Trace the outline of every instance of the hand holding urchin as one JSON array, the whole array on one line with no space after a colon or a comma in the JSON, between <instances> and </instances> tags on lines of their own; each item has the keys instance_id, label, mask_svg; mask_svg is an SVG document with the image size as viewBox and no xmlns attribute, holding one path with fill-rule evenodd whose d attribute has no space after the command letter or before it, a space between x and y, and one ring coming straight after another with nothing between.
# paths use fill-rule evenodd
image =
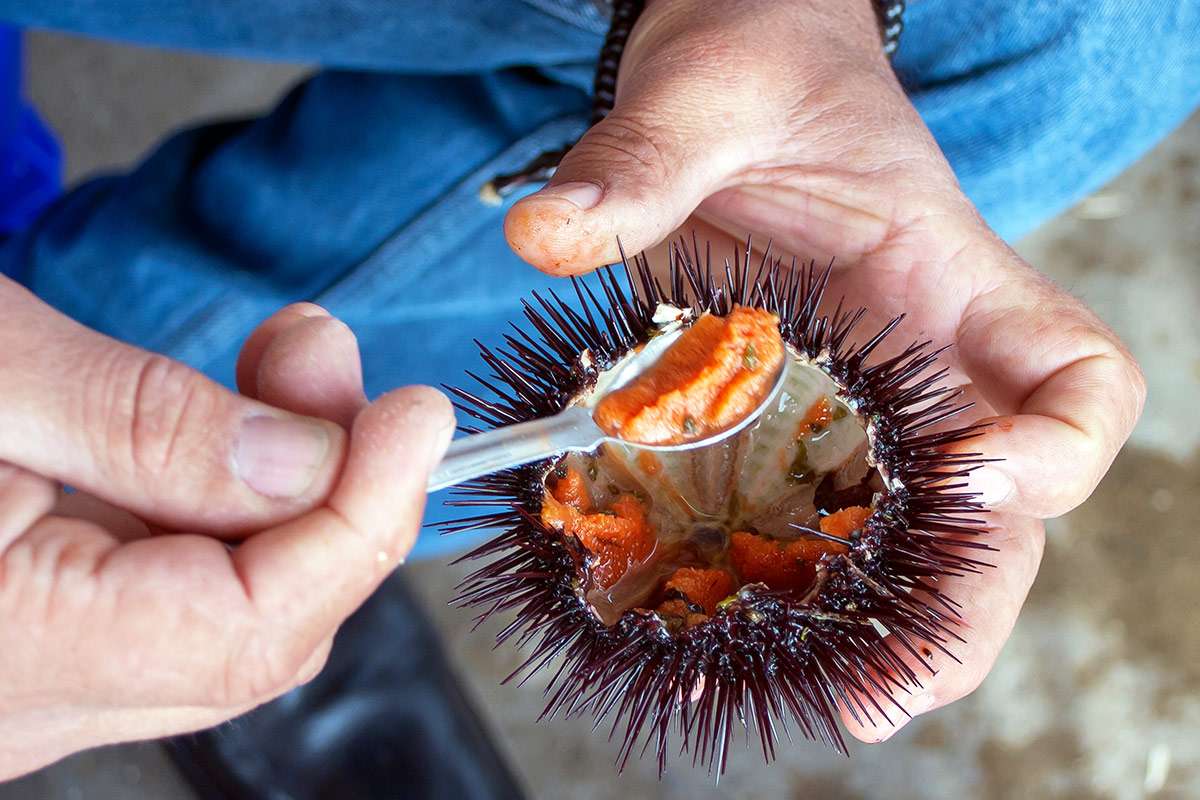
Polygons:
<instances>
[{"instance_id":1,"label":"hand holding urchin","mask_svg":"<svg viewBox=\"0 0 1200 800\"><path fill-rule=\"evenodd\" d=\"M465 558L491 560L466 580L461 601L491 613L514 609L518 618L499 635L533 647L521 671L534 671L558 661L546 712L611 714L622 736L621 764L644 735L653 740L661 771L673 728L696 760L722 770L734 724L754 727L770 760L778 723L789 737L789 717L803 735L845 750L836 719L840 709L861 720L905 712L889 699L920 686L921 676L909 663L936 648L953 656L956 604L941 591L942 578L980 570L979 505L958 481L980 461L976 455L945 450L978 432L975 427L946 430L939 424L963 409L924 342L873 364L867 360L899 322L895 319L860 345L850 338L863 310L817 313L828 273L766 259L754 275L738 260L715 276L707 263L676 246L666 287L653 277L643 257L627 267L634 293L625 293L610 272L600 274L603 298L576 282L581 310L537 296L524 312L533 329L508 337L506 348L482 353L493 374L484 384L500 397L492 402L455 389L466 410L489 425L505 425L551 414L574 402L587 402L618 362L665 327L757 308L774 315L787 353L784 391L758 422L715 448L655 456L621 445L519 467L467 484L464 505L487 505L491 511L449 526L450 530L500 527L501 534ZM743 346L742 367L758 369L759 354Z\"/></svg>"}]
</instances>

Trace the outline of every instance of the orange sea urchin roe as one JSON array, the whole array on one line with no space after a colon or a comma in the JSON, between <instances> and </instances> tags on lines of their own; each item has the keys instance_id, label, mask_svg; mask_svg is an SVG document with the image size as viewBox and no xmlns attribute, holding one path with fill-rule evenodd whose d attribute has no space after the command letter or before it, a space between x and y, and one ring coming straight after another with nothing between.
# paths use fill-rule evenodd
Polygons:
<instances>
[{"instance_id":1,"label":"orange sea urchin roe","mask_svg":"<svg viewBox=\"0 0 1200 800\"><path fill-rule=\"evenodd\" d=\"M772 589L805 590L816 576L816 563L824 553L845 553L846 547L823 540L797 540L789 542L778 541L742 531L733 534L729 553L732 564L741 576L742 580L748 583L763 583Z\"/></svg>"},{"instance_id":2,"label":"orange sea urchin roe","mask_svg":"<svg viewBox=\"0 0 1200 800\"><path fill-rule=\"evenodd\" d=\"M654 532L646 522L645 507L631 494L622 495L603 513L584 513L575 504L590 508L590 499L578 473L569 469L566 477L560 479L543 501L542 520L547 526L562 530L565 536L576 536L593 557L590 566L590 577L599 588L609 588L630 568L647 560L655 550Z\"/></svg>"},{"instance_id":3,"label":"orange sea urchin roe","mask_svg":"<svg viewBox=\"0 0 1200 800\"><path fill-rule=\"evenodd\" d=\"M710 616L714 614L719 603L733 593L734 588L732 576L725 571L688 568L677 569L665 584L665 591L675 590L686 596L691 603L702 607L705 614ZM665 601L660 610L686 617L680 610L686 611L686 606L674 606L667 608L668 604L680 604L679 599Z\"/></svg>"},{"instance_id":4,"label":"orange sea urchin roe","mask_svg":"<svg viewBox=\"0 0 1200 800\"><path fill-rule=\"evenodd\" d=\"M571 507L585 514L592 512L592 505L589 492L582 476L577 470L568 468L565 475L558 479L551 490L554 499Z\"/></svg>"},{"instance_id":5,"label":"orange sea urchin roe","mask_svg":"<svg viewBox=\"0 0 1200 800\"><path fill-rule=\"evenodd\" d=\"M771 387L785 354L776 316L763 310L737 307L726 317L703 315L649 369L626 386L610 393L597 406L593 416L598 425L611 435L640 444L667 445L699 440L731 427L751 413Z\"/></svg>"},{"instance_id":6,"label":"orange sea urchin roe","mask_svg":"<svg viewBox=\"0 0 1200 800\"><path fill-rule=\"evenodd\" d=\"M851 506L829 515L820 519L820 528L823 533L844 538L854 531L862 529L866 521L870 517L872 509L858 506Z\"/></svg>"}]
</instances>

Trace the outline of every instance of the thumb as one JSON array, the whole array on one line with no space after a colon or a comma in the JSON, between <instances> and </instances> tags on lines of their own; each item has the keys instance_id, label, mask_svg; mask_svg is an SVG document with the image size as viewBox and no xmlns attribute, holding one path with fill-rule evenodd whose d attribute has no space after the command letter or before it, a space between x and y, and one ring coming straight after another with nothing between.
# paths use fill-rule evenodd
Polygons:
<instances>
[{"instance_id":1,"label":"thumb","mask_svg":"<svg viewBox=\"0 0 1200 800\"><path fill-rule=\"evenodd\" d=\"M780 81L740 45L741 36L720 36L740 17L735 3L656 2L636 23L620 61L620 73L612 112L586 132L564 157L550 182L540 191L515 203L505 219L505 235L511 247L525 260L547 273L562 275L582 273L619 260L618 235L626 252L639 252L653 246L681 226L704 199L729 184L737 171L776 149L779 129L774 111L780 101L793 102L794 98L772 87ZM739 27L756 18L754 9L741 14Z\"/></svg>"},{"instance_id":2,"label":"thumb","mask_svg":"<svg viewBox=\"0 0 1200 800\"><path fill-rule=\"evenodd\" d=\"M295 653L305 655L361 604L413 547L421 521L428 475L441 460L454 432L454 413L446 397L427 387L405 387L385 394L360 412L352 426L351 445L344 470L325 507L249 538L231 554L239 574L260 615L280 636L300 636ZM321 587L319 592L305 590L309 587Z\"/></svg>"},{"instance_id":3,"label":"thumb","mask_svg":"<svg viewBox=\"0 0 1200 800\"><path fill-rule=\"evenodd\" d=\"M841 106L857 96L846 75L891 75L880 49L874 11L867 0L843 3L797 3L784 0L656 0L640 15L621 58L614 108L569 150L546 188L515 203L505 219L505 237L518 255L539 269L557 275L578 274L619 260L618 234L627 253L639 252L655 245L687 221L688 216L713 194L746 183L753 185L780 168L793 168L814 143L822 150L843 150L844 130L854 124ZM719 201L724 213L744 217L738 198ZM816 125L817 134L805 132L822 115L847 120L843 125Z\"/></svg>"},{"instance_id":4,"label":"thumb","mask_svg":"<svg viewBox=\"0 0 1200 800\"><path fill-rule=\"evenodd\" d=\"M732 168L730 156L715 157L712 151L719 143L710 136L705 142L710 152L701 155L696 137L673 122L656 122L663 112L645 113L637 103L622 104L587 132L568 153L545 188L517 202L505 218L505 236L516 253L537 268L553 275L579 274L620 260L617 238L630 254L652 247L684 223L700 202L714 191Z\"/></svg>"},{"instance_id":5,"label":"thumb","mask_svg":"<svg viewBox=\"0 0 1200 800\"><path fill-rule=\"evenodd\" d=\"M165 527L211 532L242 532L293 517L323 500L336 480L346 450L346 432L335 423L296 415L234 394L182 364L102 336L57 313L9 281L0 286L0 384L6 388L0 399L0 459L77 488Z\"/></svg>"}]
</instances>

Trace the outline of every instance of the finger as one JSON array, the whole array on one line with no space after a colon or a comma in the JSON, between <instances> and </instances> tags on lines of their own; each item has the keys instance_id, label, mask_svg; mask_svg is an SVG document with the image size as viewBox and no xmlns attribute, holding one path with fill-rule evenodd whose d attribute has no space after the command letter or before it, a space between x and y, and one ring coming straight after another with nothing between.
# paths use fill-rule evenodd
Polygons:
<instances>
[{"instance_id":1,"label":"finger","mask_svg":"<svg viewBox=\"0 0 1200 800\"><path fill-rule=\"evenodd\" d=\"M83 750L105 745L162 738L206 729L240 716L261 703L248 703L237 707L187 706L159 707L101 707L61 704L22 713L6 713L0 721L0 738L6 745L0 756L0 782L15 778Z\"/></svg>"},{"instance_id":2,"label":"finger","mask_svg":"<svg viewBox=\"0 0 1200 800\"><path fill-rule=\"evenodd\" d=\"M295 303L283 308L259 325L246 340L239 355L235 368L236 382L239 392L248 397L260 399L258 392L258 370L263 356L269 346L278 334L295 323L307 319L330 318L329 313L319 306L311 303Z\"/></svg>"},{"instance_id":3,"label":"finger","mask_svg":"<svg viewBox=\"0 0 1200 800\"><path fill-rule=\"evenodd\" d=\"M51 512L58 497L58 488L52 481L11 464L0 462L0 554L40 518Z\"/></svg>"},{"instance_id":4,"label":"finger","mask_svg":"<svg viewBox=\"0 0 1200 800\"><path fill-rule=\"evenodd\" d=\"M340 469L346 438L343 428L330 422L298 416L234 394L179 363L115 341L83 327L47 307L24 290L8 282L0 287L0 338L7 355L0 363L0 384L6 387L0 402L0 459L82 490L163 526L233 534L293 517L326 497Z\"/></svg>"},{"instance_id":5,"label":"finger","mask_svg":"<svg viewBox=\"0 0 1200 800\"><path fill-rule=\"evenodd\" d=\"M321 660L325 641L410 550L420 524L428 473L440 459L455 427L447 398L429 388L415 387L387 394L357 416L343 477L325 506L248 539L231 552L209 537L189 535L155 537L121 544L93 524L71 518L43 517L4 554L0 571L23 577L2 597L18 631L39 632L39 645L17 651L17 675L35 676L30 683L0 688L0 703L83 702L96 695L127 704L236 706L266 701L310 675ZM36 667L48 659L54 668Z\"/></svg>"},{"instance_id":6,"label":"finger","mask_svg":"<svg viewBox=\"0 0 1200 800\"><path fill-rule=\"evenodd\" d=\"M152 532L150 528L145 522L126 510L114 506L84 492L73 492L60 495L51 513L57 516L90 521L103 528L119 541L130 541L150 536Z\"/></svg>"},{"instance_id":7,"label":"finger","mask_svg":"<svg viewBox=\"0 0 1200 800\"><path fill-rule=\"evenodd\" d=\"M966 696L976 689L991 669L1010 635L1038 569L1044 547L1044 529L1041 522L1030 518L995 513L988 516L988 527L981 537L997 551L979 559L992 564L977 573L943 578L938 585L944 596L957 603L961 624L953 629L964 641L949 640L946 645L949 654L931 643L919 645L917 655L893 642L893 651L916 675L921 685L908 694L896 690L889 696L878 695L876 699L888 717L873 712L870 720L843 708L842 720L850 734L863 742L879 742L891 737L914 717L949 704Z\"/></svg>"},{"instance_id":8,"label":"finger","mask_svg":"<svg viewBox=\"0 0 1200 800\"><path fill-rule=\"evenodd\" d=\"M311 654L300 667L297 671L295 682L297 686L304 685L315 679L326 666L334 641L334 636L331 634L318 644Z\"/></svg>"},{"instance_id":9,"label":"finger","mask_svg":"<svg viewBox=\"0 0 1200 800\"><path fill-rule=\"evenodd\" d=\"M247 540L232 555L234 564L261 619L269 622L272 630L289 633L288 648L297 648L307 657L315 645L355 610L412 548L422 518L428 474L440 460L455 428L450 404L442 394L426 387L412 387L388 393L367 407L354 422L348 459L341 481L324 508Z\"/></svg>"},{"instance_id":10,"label":"finger","mask_svg":"<svg viewBox=\"0 0 1200 800\"><path fill-rule=\"evenodd\" d=\"M295 321L277 333L263 352L257 367L257 397L264 402L300 414L327 419L349 429L356 415L368 403L363 390L361 362L356 339L345 323L330 317L307 317Z\"/></svg>"},{"instance_id":11,"label":"finger","mask_svg":"<svg viewBox=\"0 0 1200 800\"><path fill-rule=\"evenodd\" d=\"M20 777L75 753L98 746L159 738L206 729L251 710L252 706L236 709L218 709L207 707L133 708L84 708L56 705L51 708L6 715L0 722L0 739L6 743L0 755L0 782Z\"/></svg>"},{"instance_id":12,"label":"finger","mask_svg":"<svg viewBox=\"0 0 1200 800\"><path fill-rule=\"evenodd\" d=\"M995 423L979 437L958 447L998 459L973 473L967 484L990 506L1044 518L1062 515L1089 497L1133 429L1144 404L1146 385L1140 369L1118 337L1081 303L1026 266L1016 280L1008 279L971 301L958 332L957 357L973 382L1001 413L983 421Z\"/></svg>"},{"instance_id":13,"label":"finger","mask_svg":"<svg viewBox=\"0 0 1200 800\"><path fill-rule=\"evenodd\" d=\"M175 706L243 708L269 701L315 675L324 662L332 632L292 627L287 621L260 614L232 565L230 549L211 537L183 534L165 535L122 542L90 519L45 515L0 553L0 575L7 576L0 607L11 624L0 628L0 652L6 652L9 679L0 689L0 706L12 712L55 705L160 708ZM293 596L325 597L323 586L290 583ZM281 575L277 581L287 583L293 576Z\"/></svg>"}]
</instances>

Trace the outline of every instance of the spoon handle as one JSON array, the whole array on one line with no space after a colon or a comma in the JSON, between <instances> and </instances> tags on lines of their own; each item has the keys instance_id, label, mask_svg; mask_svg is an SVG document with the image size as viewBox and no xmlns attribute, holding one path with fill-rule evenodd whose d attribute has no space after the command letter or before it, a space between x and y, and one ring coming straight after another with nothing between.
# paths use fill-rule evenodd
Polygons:
<instances>
[{"instance_id":1,"label":"spoon handle","mask_svg":"<svg viewBox=\"0 0 1200 800\"><path fill-rule=\"evenodd\" d=\"M607 437L591 418L591 410L582 406L572 406L553 416L499 428L458 439L451 443L443 460L430 476L426 491L433 492L478 477L552 456L567 451L592 450Z\"/></svg>"}]
</instances>

